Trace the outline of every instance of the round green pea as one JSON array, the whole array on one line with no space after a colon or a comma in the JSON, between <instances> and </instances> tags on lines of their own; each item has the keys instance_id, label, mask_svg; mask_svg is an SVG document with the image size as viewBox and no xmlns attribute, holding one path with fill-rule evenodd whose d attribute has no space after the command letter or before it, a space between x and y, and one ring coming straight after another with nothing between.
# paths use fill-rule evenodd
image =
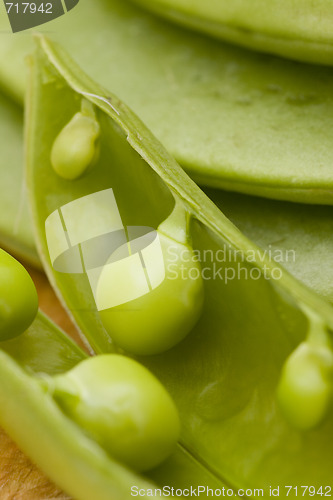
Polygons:
<instances>
[{"instance_id":1,"label":"round green pea","mask_svg":"<svg viewBox=\"0 0 333 500\"><path fill-rule=\"evenodd\" d=\"M300 430L308 430L319 425L326 415L328 407L331 401L332 391L332 382L331 378L333 358L331 350L326 347L314 347L304 342L293 352L284 365L277 393L279 405L285 416L291 425Z\"/></svg>"},{"instance_id":2,"label":"round green pea","mask_svg":"<svg viewBox=\"0 0 333 500\"><path fill-rule=\"evenodd\" d=\"M53 397L64 412L68 416L80 426L112 456L135 470L142 471L148 470L160 464L173 452L179 437L180 425L178 412L172 399L161 383L144 367L134 360L115 354L107 354L93 357L82 362L65 374L54 378Z\"/></svg>"},{"instance_id":3,"label":"round green pea","mask_svg":"<svg viewBox=\"0 0 333 500\"><path fill-rule=\"evenodd\" d=\"M162 283L145 295L126 303L99 312L103 325L116 345L129 352L138 355L152 355L164 352L177 344L188 335L197 322L202 312L203 300L203 282L200 265L194 258L193 251L189 246L180 243L159 232L159 237L163 253L165 270L165 277ZM111 304L118 293L120 286L135 287L138 278L135 268L125 283L120 275L116 287L114 282L110 283L107 272L102 271L97 288L97 303L106 297Z\"/></svg>"},{"instance_id":4,"label":"round green pea","mask_svg":"<svg viewBox=\"0 0 333 500\"><path fill-rule=\"evenodd\" d=\"M36 290L32 279L22 265L2 249L0 249L0 341L8 340L17 337L27 329L33 321L38 311L38 299Z\"/></svg>"},{"instance_id":5,"label":"round green pea","mask_svg":"<svg viewBox=\"0 0 333 500\"><path fill-rule=\"evenodd\" d=\"M60 177L69 180L73 180L78 178L84 174L95 162L98 155L98 148L96 142L100 133L100 126L94 117L78 112L71 120L61 131L54 141L51 153L51 163L54 170Z\"/></svg>"}]
</instances>

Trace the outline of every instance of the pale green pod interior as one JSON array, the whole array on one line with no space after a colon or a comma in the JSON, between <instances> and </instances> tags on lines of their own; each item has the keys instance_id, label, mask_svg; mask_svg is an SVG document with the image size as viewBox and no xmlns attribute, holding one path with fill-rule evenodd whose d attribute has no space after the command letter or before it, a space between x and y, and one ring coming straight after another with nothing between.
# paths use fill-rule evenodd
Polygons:
<instances>
[{"instance_id":1,"label":"pale green pod interior","mask_svg":"<svg viewBox=\"0 0 333 500\"><path fill-rule=\"evenodd\" d=\"M233 486L266 487L268 483L290 484L290 479L300 486L306 480L317 486L326 483L332 472L332 411L319 427L304 435L290 425L281 413L276 400L276 389L285 360L306 335L308 323L304 305L317 312L327 327L332 331L333 313L330 305L298 282L275 262L264 256L262 251L241 234L185 174L133 113L117 98L89 80L60 49L45 39L41 39L32 77L30 106L34 113L30 115L28 131L28 174L35 225L42 256L47 272L79 326L97 352L112 352L115 348L101 321L87 278L84 274L57 273L52 267L45 238L45 219L62 205L106 189L113 189L124 225L148 225L156 229L170 212L176 195L192 214L190 231L194 250L208 258L202 263L205 268L205 298L202 316L189 335L172 349L160 355L140 358L166 386L176 402L182 421L181 443L217 478L225 477ZM63 121L68 120L76 110L82 94L91 93L101 130L101 156L93 172L70 184L49 171L49 153L53 139L51 132L44 135L44 148L40 147L40 134L54 118L61 129L62 124L54 104L62 99L64 112ZM209 278L219 267L219 255L227 249L227 261L221 265L222 277ZM241 267L241 277L229 280L223 279L223 270L236 273ZM52 70L53 80L46 85L43 77L46 69ZM257 275L265 266L268 270L268 279ZM321 467L313 469L313 461L322 456ZM280 279L270 280L275 269L281 273ZM252 279L250 273L254 268L257 274ZM255 260L250 260L250 253L255 253ZM42 105L46 102L51 103L47 109Z\"/></svg>"}]
</instances>

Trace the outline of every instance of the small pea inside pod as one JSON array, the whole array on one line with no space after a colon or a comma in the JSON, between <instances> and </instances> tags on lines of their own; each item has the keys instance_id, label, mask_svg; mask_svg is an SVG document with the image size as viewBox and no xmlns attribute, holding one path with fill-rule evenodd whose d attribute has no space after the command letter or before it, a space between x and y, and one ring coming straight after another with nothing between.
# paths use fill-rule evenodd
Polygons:
<instances>
[{"instance_id":1,"label":"small pea inside pod","mask_svg":"<svg viewBox=\"0 0 333 500\"><path fill-rule=\"evenodd\" d=\"M296 428L300 430L309 430L319 425L324 418L331 403L332 393L333 354L329 346L312 344L309 342L303 342L298 347L290 356L285 363L280 380L277 393L279 405L289 423Z\"/></svg>"},{"instance_id":2,"label":"small pea inside pod","mask_svg":"<svg viewBox=\"0 0 333 500\"><path fill-rule=\"evenodd\" d=\"M0 341L5 341L16 337L23 333L30 325L33 321L38 311L38 296L33 282L30 276L23 266L15 259L2 249L0 249Z\"/></svg>"},{"instance_id":3,"label":"small pea inside pod","mask_svg":"<svg viewBox=\"0 0 333 500\"><path fill-rule=\"evenodd\" d=\"M119 354L106 354L87 359L65 374L43 380L47 385L57 403L65 414L78 424L82 428L112 456L133 469L139 471L146 471L160 464L173 452L179 437L180 425L177 408L163 385L144 367L137 362Z\"/></svg>"},{"instance_id":4,"label":"small pea inside pod","mask_svg":"<svg viewBox=\"0 0 333 500\"><path fill-rule=\"evenodd\" d=\"M54 170L60 177L69 180L74 180L80 177L89 170L96 163L99 153L98 140L100 133L100 127L95 115L91 104L87 101L83 101L81 111L75 114L68 124L62 129L54 141L51 153L51 163Z\"/></svg>"},{"instance_id":5,"label":"small pea inside pod","mask_svg":"<svg viewBox=\"0 0 333 500\"><path fill-rule=\"evenodd\" d=\"M179 211L177 207L177 215L173 212L169 221L165 221L158 229L157 235L163 257L161 266L158 256L158 252L150 254L145 263L150 284L159 283L156 287L152 286L148 292L139 297L114 307L104 308L98 307L102 304L114 304L120 295L125 296L127 290L135 290L144 279L141 266L134 266L129 262L125 280L123 267L119 266L119 272L111 267L105 266L100 276L96 293L96 300L102 322L105 328L117 346L136 355L153 355L161 353L173 347L186 337L196 324L201 316L204 296L203 289L203 282L200 265L186 236L186 231L180 226L176 226L179 219ZM185 221L185 213L180 216L181 221ZM162 265L163 267L163 280L160 279Z\"/></svg>"}]
</instances>

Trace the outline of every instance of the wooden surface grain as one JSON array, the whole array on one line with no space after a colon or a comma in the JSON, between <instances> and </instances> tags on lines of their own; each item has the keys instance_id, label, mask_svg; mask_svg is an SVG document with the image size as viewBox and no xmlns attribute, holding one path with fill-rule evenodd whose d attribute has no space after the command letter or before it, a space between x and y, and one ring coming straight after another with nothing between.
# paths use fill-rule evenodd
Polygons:
<instances>
[{"instance_id":1,"label":"wooden surface grain","mask_svg":"<svg viewBox=\"0 0 333 500\"><path fill-rule=\"evenodd\" d=\"M34 465L30 461L18 448L2 429L0 429L0 500L68 500L71 498L61 491L45 477L45 475ZM75 328L64 310L57 299L44 274L31 268L27 268L35 283L38 292L40 308L77 341L82 347L82 345Z\"/></svg>"}]
</instances>

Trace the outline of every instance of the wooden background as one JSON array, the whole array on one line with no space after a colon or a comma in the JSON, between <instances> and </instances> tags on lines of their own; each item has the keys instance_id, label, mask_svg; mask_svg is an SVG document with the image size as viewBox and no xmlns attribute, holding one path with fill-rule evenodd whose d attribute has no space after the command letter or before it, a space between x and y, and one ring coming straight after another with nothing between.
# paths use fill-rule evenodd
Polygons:
<instances>
[{"instance_id":1,"label":"wooden background","mask_svg":"<svg viewBox=\"0 0 333 500\"><path fill-rule=\"evenodd\" d=\"M68 500L71 498L62 492L46 478L42 472L35 466L30 461L18 448L0 427L0 500ZM44 274L31 268L27 268L34 281L38 292L40 308L58 324L62 328L67 332L83 347L76 332L75 328L57 299Z\"/></svg>"}]
</instances>

